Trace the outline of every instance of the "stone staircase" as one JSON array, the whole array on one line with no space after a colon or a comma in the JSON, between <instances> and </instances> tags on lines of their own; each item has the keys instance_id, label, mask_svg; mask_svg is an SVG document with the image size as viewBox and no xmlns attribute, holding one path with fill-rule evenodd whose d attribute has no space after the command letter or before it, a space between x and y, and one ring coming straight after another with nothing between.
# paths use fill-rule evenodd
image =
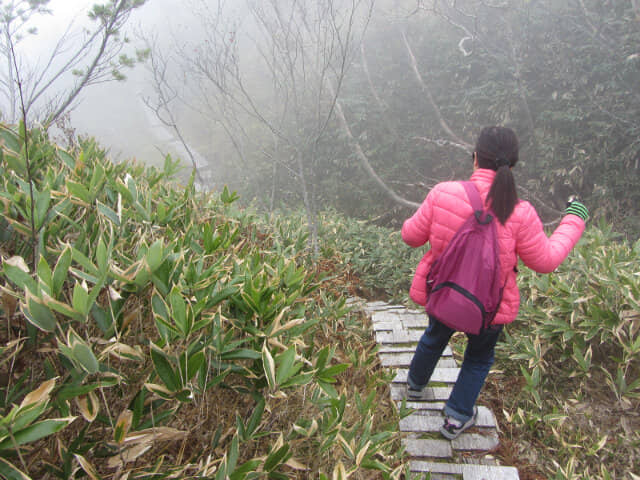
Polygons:
<instances>
[{"instance_id":1,"label":"stone staircase","mask_svg":"<svg viewBox=\"0 0 640 480\"><path fill-rule=\"evenodd\" d=\"M427 391L427 399L419 402L406 402L406 406L415 411L400 421L400 429L403 434L403 444L410 458L410 471L417 473L431 473L432 480L519 480L518 470L513 467L501 466L491 453L499 444L499 431L493 411L479 405L477 425L452 441L444 439L438 432L444 421L442 410L460 370L448 346L436 367ZM397 373L391 384L391 397L399 406L405 397L408 368L416 345L426 326L427 319L423 311L410 310L402 306L395 306L380 302L367 303L358 299L351 299L351 303L360 307L371 319L379 347L379 357L384 366L395 369Z\"/></svg>"}]
</instances>

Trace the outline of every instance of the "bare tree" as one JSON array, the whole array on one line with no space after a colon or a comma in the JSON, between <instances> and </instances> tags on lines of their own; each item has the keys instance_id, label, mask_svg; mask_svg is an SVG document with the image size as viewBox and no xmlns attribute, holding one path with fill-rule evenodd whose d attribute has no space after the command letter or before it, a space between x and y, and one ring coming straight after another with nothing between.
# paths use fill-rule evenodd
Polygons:
<instances>
[{"instance_id":1,"label":"bare tree","mask_svg":"<svg viewBox=\"0 0 640 480\"><path fill-rule=\"evenodd\" d=\"M174 109L173 104L180 101L180 96L176 86L172 85L168 76L169 60L157 46L157 41L155 39L146 41L149 53L149 70L151 74L151 82L154 94L154 98L147 96L143 97L143 103L155 114L156 118L174 134L187 153L198 182L203 186L205 183L199 170L194 153L184 137L176 116Z\"/></svg>"},{"instance_id":2,"label":"bare tree","mask_svg":"<svg viewBox=\"0 0 640 480\"><path fill-rule=\"evenodd\" d=\"M266 129L265 141L272 140L279 157L274 159L291 173L299 189L306 210L312 246L317 249L317 200L314 188L314 167L318 161L318 150L336 110L336 103L348 67L371 14L372 0L351 0L343 2L324 0L309 2L266 0L247 0L246 6L249 16L247 32L224 21L225 4L221 1L213 8L202 2L201 7L207 38L197 47L195 55L187 56L189 68L201 91L200 97L217 96L228 112L233 109L234 115L252 119ZM248 30L256 32L251 39L256 53L253 58L241 58L238 43L247 41ZM270 82L248 82L249 72L260 64ZM243 136L236 123L233 127L236 135ZM330 81L334 89L327 88Z\"/></svg>"},{"instance_id":3,"label":"bare tree","mask_svg":"<svg viewBox=\"0 0 640 480\"><path fill-rule=\"evenodd\" d=\"M50 10L46 6L50 0L29 1L25 0L7 2L0 0L0 8L2 35L0 46L0 53L4 58L7 70L0 73L0 84L5 103L8 107L4 119L12 123L17 122L17 110L19 106L18 80L20 76L17 70L20 66L15 56L15 47L25 38L30 35L34 35L38 32L33 28L28 28L28 24L33 16L49 14Z\"/></svg>"},{"instance_id":4,"label":"bare tree","mask_svg":"<svg viewBox=\"0 0 640 480\"><path fill-rule=\"evenodd\" d=\"M122 52L129 39L121 33L132 12L143 5L147 0L110 0L103 4L95 4L87 14L95 26L74 36L72 32L73 22L69 24L64 34L59 38L42 66L30 65L24 55L17 54L18 58L16 65L25 72L22 76L25 107L30 116L47 128L66 111L73 107L81 91L91 85L125 78L122 69L131 67L146 56L144 51L137 51L135 59ZM30 26L35 15L51 13L47 6L51 0L10 0L0 2L2 29L0 52L9 60L9 45L18 43L27 34L38 33ZM16 70L9 65L8 70L0 73L0 82L6 107L8 122L16 122L17 101L15 88Z\"/></svg>"}]
</instances>

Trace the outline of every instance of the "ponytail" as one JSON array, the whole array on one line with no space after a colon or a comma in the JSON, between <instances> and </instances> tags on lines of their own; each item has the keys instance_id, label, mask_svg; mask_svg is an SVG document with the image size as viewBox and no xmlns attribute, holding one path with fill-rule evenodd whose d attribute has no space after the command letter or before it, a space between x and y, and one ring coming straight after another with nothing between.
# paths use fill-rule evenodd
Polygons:
<instances>
[{"instance_id":1,"label":"ponytail","mask_svg":"<svg viewBox=\"0 0 640 480\"><path fill-rule=\"evenodd\" d=\"M495 170L496 174L487 197L487 201L500 223L504 225L512 213L518 201L518 197L514 178L511 169L518 162L518 144L516 134L510 128L495 127L485 127L481 132L476 145L476 150L478 165L481 168Z\"/></svg>"},{"instance_id":2,"label":"ponytail","mask_svg":"<svg viewBox=\"0 0 640 480\"><path fill-rule=\"evenodd\" d=\"M513 211L518 201L518 199L514 177L509 166L502 166L497 169L496 175L490 189L487 200L500 223L504 225L507 220Z\"/></svg>"}]
</instances>

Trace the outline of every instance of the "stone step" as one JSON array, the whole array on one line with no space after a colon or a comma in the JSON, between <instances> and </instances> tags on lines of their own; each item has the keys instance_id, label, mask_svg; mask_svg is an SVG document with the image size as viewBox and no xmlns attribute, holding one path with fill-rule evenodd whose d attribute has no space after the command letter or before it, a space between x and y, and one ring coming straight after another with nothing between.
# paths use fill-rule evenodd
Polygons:
<instances>
[{"instance_id":1,"label":"stone step","mask_svg":"<svg viewBox=\"0 0 640 480\"><path fill-rule=\"evenodd\" d=\"M406 311L391 310L393 311L376 312L371 316L372 326L374 331L389 330L412 329L418 329L422 332L427 327L429 322L428 319L424 313L410 313Z\"/></svg>"},{"instance_id":2,"label":"stone step","mask_svg":"<svg viewBox=\"0 0 640 480\"><path fill-rule=\"evenodd\" d=\"M416 344L402 344L398 345L390 344L379 344L378 349L378 354L401 353L409 353L413 354L416 349Z\"/></svg>"},{"instance_id":3,"label":"stone step","mask_svg":"<svg viewBox=\"0 0 640 480\"><path fill-rule=\"evenodd\" d=\"M455 439L450 441L445 439L428 439L406 438L402 440L403 445L410 456L416 458L449 458L453 456L453 451L460 451L479 452L490 451L498 447L499 441L496 433L494 431L485 435L477 433L464 433Z\"/></svg>"},{"instance_id":4,"label":"stone step","mask_svg":"<svg viewBox=\"0 0 640 480\"><path fill-rule=\"evenodd\" d=\"M377 312L394 311L392 310L403 311L409 310L403 305L391 305L385 302L381 301L377 301L373 302L368 302L364 304L364 308L368 313L373 314Z\"/></svg>"},{"instance_id":5,"label":"stone step","mask_svg":"<svg viewBox=\"0 0 640 480\"><path fill-rule=\"evenodd\" d=\"M423 310L408 309L401 305L390 305L383 302L366 302L359 299L349 299L349 305L363 309L370 318L378 346L379 360L384 367L396 369L396 374L390 386L392 399L400 406L413 409L413 413L400 420L400 429L403 434L402 444L410 458L410 470L415 473L430 473L431 480L519 480L517 468L497 466L496 458L486 453L499 446L497 424L494 414L487 407L479 406L476 425L452 441L442 438L438 433L443 421L442 411L460 371L448 345L432 376L431 381L446 385L436 387L430 386L425 389L423 401L406 401L406 383L408 368L415 351L416 345L429 321ZM476 463L455 464L455 461ZM417 438L425 435L433 438Z\"/></svg>"},{"instance_id":6,"label":"stone step","mask_svg":"<svg viewBox=\"0 0 640 480\"><path fill-rule=\"evenodd\" d=\"M388 367L409 367L411 361L413 357L414 353L401 352L403 353L379 353L379 357L383 366ZM441 357L436 367L437 368L457 368L457 363L453 357Z\"/></svg>"},{"instance_id":7,"label":"stone step","mask_svg":"<svg viewBox=\"0 0 640 480\"><path fill-rule=\"evenodd\" d=\"M462 475L462 480L519 480L518 470L514 467L494 466L444 463L424 461L410 461L410 471L415 473L432 472L432 478L437 478L433 475L443 474L448 475Z\"/></svg>"},{"instance_id":8,"label":"stone step","mask_svg":"<svg viewBox=\"0 0 640 480\"><path fill-rule=\"evenodd\" d=\"M435 368L435 369L431 377L430 382L438 382L450 384L454 384L456 382L458 375L460 371L460 368ZM407 380L408 373L408 369L397 369L397 373L392 382L406 384Z\"/></svg>"},{"instance_id":9,"label":"stone step","mask_svg":"<svg viewBox=\"0 0 640 480\"><path fill-rule=\"evenodd\" d=\"M378 349L378 354L403 353L409 353L413 354L416 349L416 345L399 345L388 344L384 345L380 345ZM452 357L453 353L450 346L446 346L441 358Z\"/></svg>"},{"instance_id":10,"label":"stone step","mask_svg":"<svg viewBox=\"0 0 640 480\"><path fill-rule=\"evenodd\" d=\"M435 412L442 412L445 407L445 402L429 401L422 402L406 402L404 407L414 410L419 413L426 414L431 414ZM396 400L396 404L399 409L402 404L402 400Z\"/></svg>"},{"instance_id":11,"label":"stone step","mask_svg":"<svg viewBox=\"0 0 640 480\"><path fill-rule=\"evenodd\" d=\"M455 450L464 451L489 451L493 450L499 446L499 439L496 431L492 429L485 434L481 433L464 433L455 439L451 441L452 448Z\"/></svg>"},{"instance_id":12,"label":"stone step","mask_svg":"<svg viewBox=\"0 0 640 480\"><path fill-rule=\"evenodd\" d=\"M401 440L406 452L406 453L415 458L438 458L445 459L453 457L453 451L451 443L450 441L438 439L423 439L405 438Z\"/></svg>"},{"instance_id":13,"label":"stone step","mask_svg":"<svg viewBox=\"0 0 640 480\"><path fill-rule=\"evenodd\" d=\"M429 402L434 402L445 401L448 399L452 389L451 387L427 387L424 392L424 400L420 401L407 401L407 406L414 405L425 405ZM391 394L392 400L401 401L406 398L406 385L402 384L391 384Z\"/></svg>"},{"instance_id":14,"label":"stone step","mask_svg":"<svg viewBox=\"0 0 640 480\"><path fill-rule=\"evenodd\" d=\"M399 331L385 331L375 332L376 342L384 344L408 344L410 343L417 344L423 332L418 330L403 330Z\"/></svg>"},{"instance_id":15,"label":"stone step","mask_svg":"<svg viewBox=\"0 0 640 480\"><path fill-rule=\"evenodd\" d=\"M400 420L400 430L404 432L438 432L443 423L444 416L438 412L434 414L433 409L421 412L415 412ZM496 428L496 423L494 415L487 407L479 406L475 427L482 428Z\"/></svg>"}]
</instances>

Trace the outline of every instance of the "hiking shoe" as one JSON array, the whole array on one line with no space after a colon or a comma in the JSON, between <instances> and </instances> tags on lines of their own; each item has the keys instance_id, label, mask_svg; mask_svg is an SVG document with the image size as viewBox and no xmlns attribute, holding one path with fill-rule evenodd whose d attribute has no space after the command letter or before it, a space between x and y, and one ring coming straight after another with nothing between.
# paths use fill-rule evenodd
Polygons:
<instances>
[{"instance_id":1,"label":"hiking shoe","mask_svg":"<svg viewBox=\"0 0 640 480\"><path fill-rule=\"evenodd\" d=\"M446 438L450 440L456 439L462 432L471 427L475 424L477 415L477 407L474 406L474 414L469 420L464 423L450 416L446 416L443 426L440 429L440 433Z\"/></svg>"},{"instance_id":2,"label":"hiking shoe","mask_svg":"<svg viewBox=\"0 0 640 480\"><path fill-rule=\"evenodd\" d=\"M427 399L426 398L426 393L424 388L422 389L413 389L411 386L407 385L407 400L414 401L418 400L418 401Z\"/></svg>"}]
</instances>

